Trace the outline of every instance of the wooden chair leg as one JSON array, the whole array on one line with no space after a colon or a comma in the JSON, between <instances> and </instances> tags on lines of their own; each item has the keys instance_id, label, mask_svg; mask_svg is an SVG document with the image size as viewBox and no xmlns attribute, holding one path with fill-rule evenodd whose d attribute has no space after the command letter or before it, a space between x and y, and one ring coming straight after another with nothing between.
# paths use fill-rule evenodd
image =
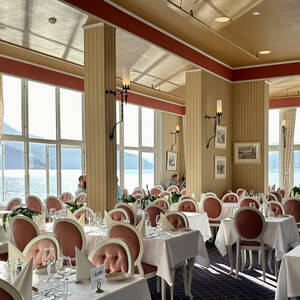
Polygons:
<instances>
[{"instance_id":1,"label":"wooden chair leg","mask_svg":"<svg viewBox=\"0 0 300 300\"><path fill-rule=\"evenodd\" d=\"M244 270L246 262L246 250L241 250L241 272Z\"/></svg>"},{"instance_id":2,"label":"wooden chair leg","mask_svg":"<svg viewBox=\"0 0 300 300\"><path fill-rule=\"evenodd\" d=\"M262 262L261 261L261 250L259 250L258 253L258 263L260 266Z\"/></svg>"},{"instance_id":3,"label":"wooden chair leg","mask_svg":"<svg viewBox=\"0 0 300 300\"><path fill-rule=\"evenodd\" d=\"M188 282L187 276L187 272L186 265L184 265L183 268L183 273L184 289L185 295L188 296L188 284L187 280Z\"/></svg>"},{"instance_id":4,"label":"wooden chair leg","mask_svg":"<svg viewBox=\"0 0 300 300\"><path fill-rule=\"evenodd\" d=\"M248 270L252 270L253 264L253 254L252 250L249 250L249 265Z\"/></svg>"},{"instance_id":5,"label":"wooden chair leg","mask_svg":"<svg viewBox=\"0 0 300 300\"><path fill-rule=\"evenodd\" d=\"M268 266L271 273L273 273L273 270L271 265L272 259L272 248L269 248L268 255Z\"/></svg>"},{"instance_id":6,"label":"wooden chair leg","mask_svg":"<svg viewBox=\"0 0 300 300\"><path fill-rule=\"evenodd\" d=\"M264 246L262 246L261 255L262 265L263 277L263 281L266 281L265 270L265 250Z\"/></svg>"},{"instance_id":7,"label":"wooden chair leg","mask_svg":"<svg viewBox=\"0 0 300 300\"><path fill-rule=\"evenodd\" d=\"M229 260L230 266L230 270L229 275L232 275L233 273L233 261L232 250L232 246L230 245L231 246L227 246L228 250Z\"/></svg>"},{"instance_id":8,"label":"wooden chair leg","mask_svg":"<svg viewBox=\"0 0 300 300\"><path fill-rule=\"evenodd\" d=\"M240 248L240 242L238 241L236 245L236 279L238 279L239 273L239 264Z\"/></svg>"},{"instance_id":9,"label":"wooden chair leg","mask_svg":"<svg viewBox=\"0 0 300 300\"><path fill-rule=\"evenodd\" d=\"M161 281L159 276L157 276L156 279L156 292L159 293L160 293L160 281Z\"/></svg>"},{"instance_id":10,"label":"wooden chair leg","mask_svg":"<svg viewBox=\"0 0 300 300\"><path fill-rule=\"evenodd\" d=\"M166 299L166 285L165 280L161 278L161 299L164 300Z\"/></svg>"},{"instance_id":11,"label":"wooden chair leg","mask_svg":"<svg viewBox=\"0 0 300 300\"><path fill-rule=\"evenodd\" d=\"M278 279L278 273L279 267L279 263L276 259L275 257L274 261L275 259L275 275L277 281Z\"/></svg>"}]
</instances>

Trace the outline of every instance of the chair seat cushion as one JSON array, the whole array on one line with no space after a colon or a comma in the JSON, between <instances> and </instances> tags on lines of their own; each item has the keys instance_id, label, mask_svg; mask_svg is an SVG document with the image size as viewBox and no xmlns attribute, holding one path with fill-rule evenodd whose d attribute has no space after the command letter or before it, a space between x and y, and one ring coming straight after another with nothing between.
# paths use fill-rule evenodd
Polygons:
<instances>
[{"instance_id":1,"label":"chair seat cushion","mask_svg":"<svg viewBox=\"0 0 300 300\"><path fill-rule=\"evenodd\" d=\"M144 275L155 272L157 271L157 267L155 266L143 263L142 262L142 266L144 273ZM136 265L134 272L135 274L139 274L139 272L137 267Z\"/></svg>"},{"instance_id":2,"label":"chair seat cushion","mask_svg":"<svg viewBox=\"0 0 300 300\"><path fill-rule=\"evenodd\" d=\"M241 241L241 245L244 246L253 246L257 247L261 246L261 243L254 241Z\"/></svg>"},{"instance_id":3,"label":"chair seat cushion","mask_svg":"<svg viewBox=\"0 0 300 300\"><path fill-rule=\"evenodd\" d=\"M222 222L219 220L209 220L209 223L215 224L219 224Z\"/></svg>"}]
</instances>

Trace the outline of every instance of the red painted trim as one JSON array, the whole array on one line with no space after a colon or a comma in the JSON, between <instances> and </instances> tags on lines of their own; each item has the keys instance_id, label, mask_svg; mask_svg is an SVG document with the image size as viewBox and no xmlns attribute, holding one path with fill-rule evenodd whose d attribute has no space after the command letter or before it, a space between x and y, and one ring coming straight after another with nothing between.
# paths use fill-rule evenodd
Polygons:
<instances>
[{"instance_id":1,"label":"red painted trim","mask_svg":"<svg viewBox=\"0 0 300 300\"><path fill-rule=\"evenodd\" d=\"M70 75L51 70L42 67L31 65L32 64L22 62L7 58L0 57L0 72L12 75L26 78L47 83L50 84L60 86L77 90L82 91L84 90L84 80L80 78Z\"/></svg>"},{"instance_id":2,"label":"red painted trim","mask_svg":"<svg viewBox=\"0 0 300 300\"><path fill-rule=\"evenodd\" d=\"M300 106L300 96L298 97L290 97L274 98L270 98L269 103L269 108L280 108L291 107L295 107Z\"/></svg>"},{"instance_id":3,"label":"red painted trim","mask_svg":"<svg viewBox=\"0 0 300 300\"><path fill-rule=\"evenodd\" d=\"M102 20L114 25L138 36L170 52L214 73L229 80L232 80L232 70L224 65L210 58L177 40L141 21L131 16L117 8L102 0L94 1L96 0L63 0L63 2L67 3L101 19Z\"/></svg>"}]
</instances>

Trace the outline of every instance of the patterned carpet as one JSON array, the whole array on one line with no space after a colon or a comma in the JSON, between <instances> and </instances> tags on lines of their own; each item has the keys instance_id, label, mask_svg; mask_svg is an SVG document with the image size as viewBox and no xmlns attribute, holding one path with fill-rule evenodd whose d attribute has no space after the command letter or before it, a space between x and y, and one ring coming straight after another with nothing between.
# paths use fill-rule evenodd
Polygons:
<instances>
[{"instance_id":1,"label":"patterned carpet","mask_svg":"<svg viewBox=\"0 0 300 300\"><path fill-rule=\"evenodd\" d=\"M273 300L275 295L276 283L274 275L271 274L267 266L266 269L267 282L263 283L261 268L257 262L257 252L254 251L254 265L252 271L250 271L246 268L240 275L239 279L235 279L235 274L228 276L229 266L228 256L222 257L214 245L207 242L206 244L210 259L211 265L209 269L198 267L195 266L193 274L192 289L193 299L202 300L237 299ZM175 286L175 300L190 299L184 295L184 291L182 275L182 270L176 271ZM161 295L156 293L156 279L150 279L148 282L150 289L152 300L161 299ZM169 288L167 288L167 299L169 299ZM235 264L235 249L233 249L234 261ZM247 253L247 267L249 258Z\"/></svg>"}]
</instances>

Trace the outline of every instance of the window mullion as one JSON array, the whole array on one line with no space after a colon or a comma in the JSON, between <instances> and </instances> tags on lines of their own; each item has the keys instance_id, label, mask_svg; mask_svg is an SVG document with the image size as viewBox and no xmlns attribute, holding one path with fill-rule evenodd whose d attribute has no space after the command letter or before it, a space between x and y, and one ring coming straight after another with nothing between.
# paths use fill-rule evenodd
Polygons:
<instances>
[{"instance_id":1,"label":"window mullion","mask_svg":"<svg viewBox=\"0 0 300 300\"><path fill-rule=\"evenodd\" d=\"M139 180L139 186L141 187L143 186L142 177L142 108L143 107L139 106L138 113L138 152L139 158L138 156L139 162L139 168L138 172Z\"/></svg>"},{"instance_id":2,"label":"window mullion","mask_svg":"<svg viewBox=\"0 0 300 300\"><path fill-rule=\"evenodd\" d=\"M56 146L56 159L57 179L57 192L58 196L62 191L61 187L62 185L61 174L61 140L60 112L60 92L59 88L56 88L56 138L59 142Z\"/></svg>"},{"instance_id":3,"label":"window mullion","mask_svg":"<svg viewBox=\"0 0 300 300\"><path fill-rule=\"evenodd\" d=\"M30 165L29 158L29 144L28 140L29 132L28 123L29 125L28 118L28 80L22 79L22 100L23 98L22 105L22 119L23 117L22 124L22 132L24 136L24 153L25 183L25 199L30 193L30 178L29 169Z\"/></svg>"}]
</instances>

